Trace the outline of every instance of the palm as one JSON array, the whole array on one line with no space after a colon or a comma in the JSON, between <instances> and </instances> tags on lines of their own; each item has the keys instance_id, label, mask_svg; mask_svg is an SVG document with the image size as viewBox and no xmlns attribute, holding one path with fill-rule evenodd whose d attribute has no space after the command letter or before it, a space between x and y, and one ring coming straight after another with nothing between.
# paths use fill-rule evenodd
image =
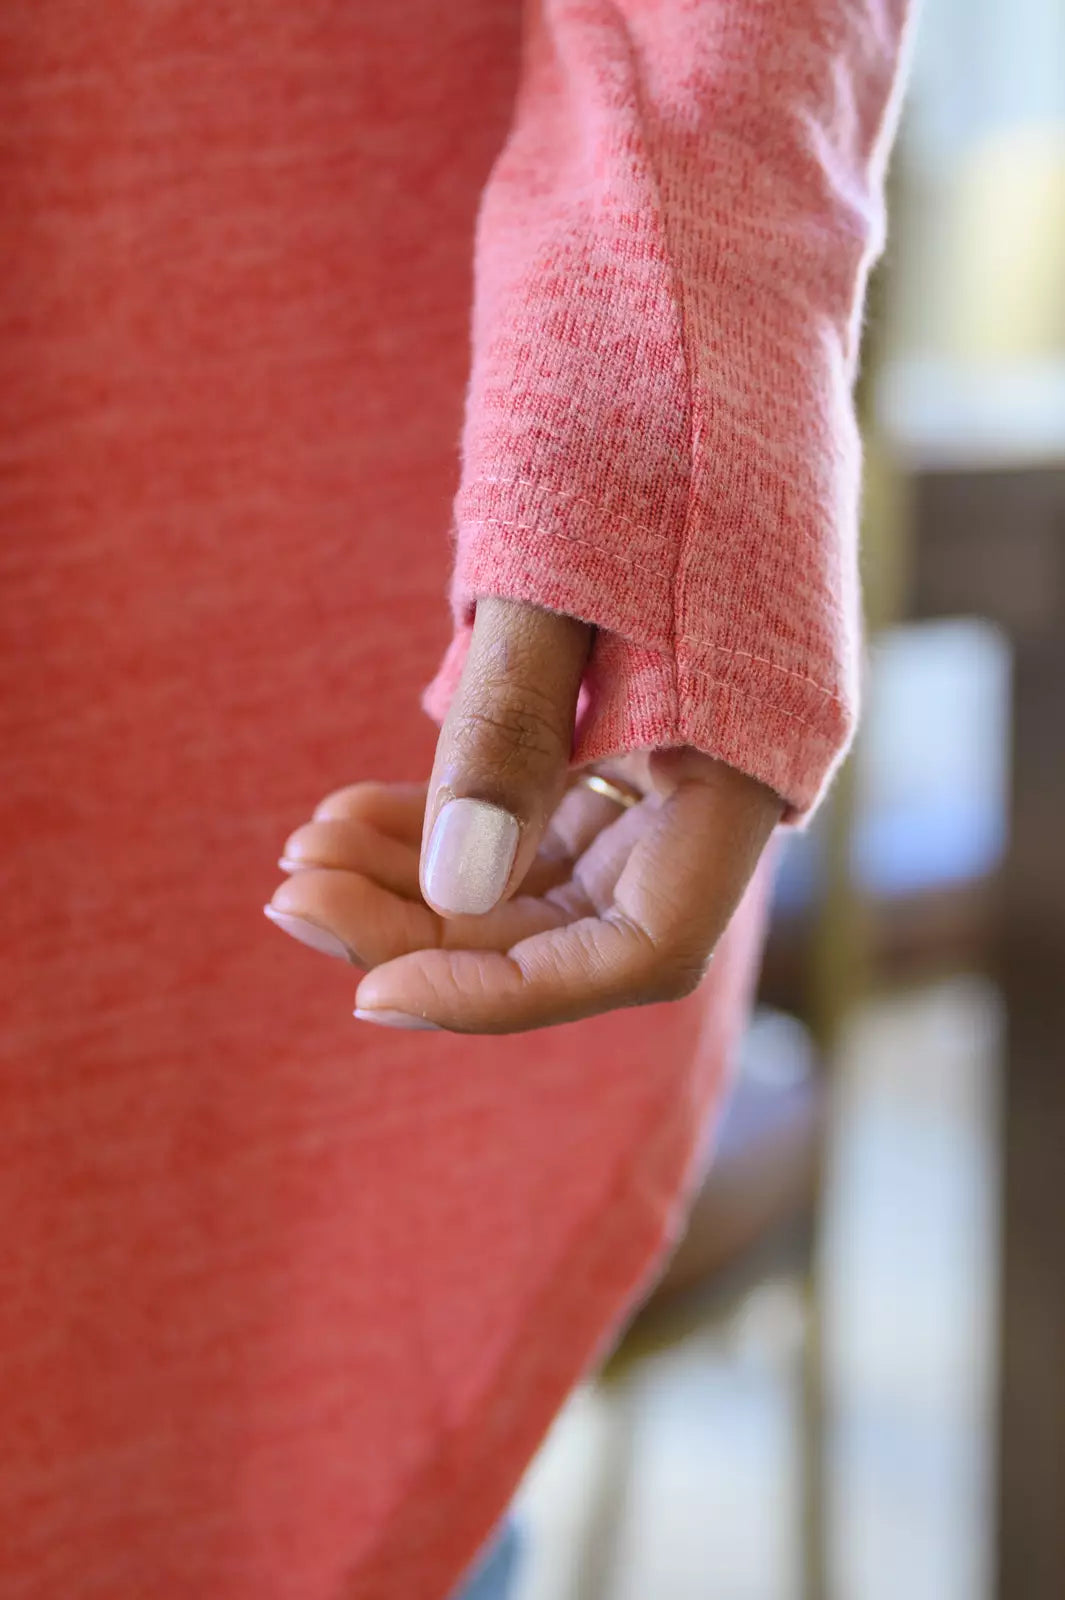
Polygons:
<instances>
[{"instance_id":1,"label":"palm","mask_svg":"<svg viewBox=\"0 0 1065 1600\"><path fill-rule=\"evenodd\" d=\"M554 817L542 849L516 895L484 917L443 918L424 903L419 888L419 860L427 786L365 783L338 791L319 804L313 821L297 830L287 842L282 860L299 871L285 891L284 909L323 923L337 933L367 968L425 949L506 951L525 938L607 912L623 865L649 818L643 805L625 813L614 803L579 784L568 790ZM636 756L611 764L611 772L637 793L647 793L646 760Z\"/></svg>"},{"instance_id":2,"label":"palm","mask_svg":"<svg viewBox=\"0 0 1065 1600\"><path fill-rule=\"evenodd\" d=\"M664 998L689 990L700 975L764 841L760 835L738 850L730 794L739 776L707 757L687 753L700 778L660 795L651 780L652 762L641 753L613 761L604 769L643 800L627 810L578 783L565 791L539 853L517 892L485 917L441 917L425 904L419 889L419 864L426 785L359 784L330 795L286 843L284 861L294 874L274 897L274 907L332 930L373 977L363 982L388 994L372 1003L443 1021L444 1026L497 1032L558 1021L640 999ZM693 931L673 953L659 992L648 992L645 973L655 930L682 922Z\"/></svg>"}]
</instances>

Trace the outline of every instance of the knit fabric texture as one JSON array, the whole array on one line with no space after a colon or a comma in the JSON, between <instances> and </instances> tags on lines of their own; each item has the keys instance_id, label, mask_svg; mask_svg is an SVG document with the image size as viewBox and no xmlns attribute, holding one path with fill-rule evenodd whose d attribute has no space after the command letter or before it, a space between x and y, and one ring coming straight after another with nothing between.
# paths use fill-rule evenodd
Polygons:
<instances>
[{"instance_id":1,"label":"knit fabric texture","mask_svg":"<svg viewBox=\"0 0 1065 1600\"><path fill-rule=\"evenodd\" d=\"M0 1590L3 1600L444 1600L486 1542L566 1393L612 1342L676 1236L753 992L768 887L761 868L694 997L505 1040L403 1032L353 1022L354 972L279 935L259 910L278 885L278 848L327 792L362 778L426 779L436 737L417 699L446 653L431 703L445 705L477 595L496 591L579 612L600 628L577 755L690 738L777 785L799 818L826 781L854 716L856 447L849 397L862 277L881 233L880 176L903 18L891 0L462 0L218 0L6 0L0 11L0 682L0 815L6 907L0 964ZM445 603L460 436L454 643Z\"/></svg>"},{"instance_id":2,"label":"knit fabric texture","mask_svg":"<svg viewBox=\"0 0 1065 1600\"><path fill-rule=\"evenodd\" d=\"M465 420L462 480L453 511L458 548L452 596L458 634L425 703L439 717L460 673L478 596L519 597L587 620L599 629L574 756L577 764L632 749L690 744L759 778L785 798L788 822L810 813L846 748L857 717L859 666L857 555L859 444L851 397L866 274L884 239L883 172L895 118L905 0L550 0L528 7L524 73L512 129L486 188L478 222L472 365Z\"/></svg>"}]
</instances>

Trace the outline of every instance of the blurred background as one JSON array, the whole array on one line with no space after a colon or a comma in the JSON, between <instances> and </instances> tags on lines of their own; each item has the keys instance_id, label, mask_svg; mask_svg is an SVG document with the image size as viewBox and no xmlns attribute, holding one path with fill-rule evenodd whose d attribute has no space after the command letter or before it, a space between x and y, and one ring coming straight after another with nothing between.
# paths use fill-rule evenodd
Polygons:
<instances>
[{"instance_id":1,"label":"blurred background","mask_svg":"<svg viewBox=\"0 0 1065 1600\"><path fill-rule=\"evenodd\" d=\"M717 1151L676 1258L601 1377L576 1394L539 1456L519 1497L517 1600L935 1600L1061 1600L1065 1593L1065 438L1065 0L925 0L901 142L893 165L891 246L872 286L860 400L867 442L864 560L870 648L865 723L857 750L810 834L792 838L783 863L759 1006Z\"/></svg>"}]
</instances>

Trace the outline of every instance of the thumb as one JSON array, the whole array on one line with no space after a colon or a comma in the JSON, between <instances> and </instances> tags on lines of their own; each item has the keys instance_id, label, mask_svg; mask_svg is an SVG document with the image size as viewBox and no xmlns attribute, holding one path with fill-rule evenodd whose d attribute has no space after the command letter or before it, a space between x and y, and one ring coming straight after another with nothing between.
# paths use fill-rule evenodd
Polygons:
<instances>
[{"instance_id":1,"label":"thumb","mask_svg":"<svg viewBox=\"0 0 1065 1600\"><path fill-rule=\"evenodd\" d=\"M428 794L421 857L421 887L425 900L441 915L481 915L491 910L528 872L545 826L564 792L572 747L577 700L593 632L587 624L522 603L493 598L478 601L471 643L462 677L441 731Z\"/></svg>"}]
</instances>

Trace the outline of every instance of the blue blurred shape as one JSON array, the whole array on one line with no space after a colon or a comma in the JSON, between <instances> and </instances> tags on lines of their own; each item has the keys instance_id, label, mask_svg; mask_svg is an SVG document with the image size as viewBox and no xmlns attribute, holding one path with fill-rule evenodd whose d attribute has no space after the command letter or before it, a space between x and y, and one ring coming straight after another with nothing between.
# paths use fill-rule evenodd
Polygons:
<instances>
[{"instance_id":1,"label":"blue blurred shape","mask_svg":"<svg viewBox=\"0 0 1065 1600\"><path fill-rule=\"evenodd\" d=\"M1001 857L1007 835L1010 672L1008 647L1001 633L986 621L966 618L903 626L884 634L871 653L863 731L857 752L858 811L852 844L855 879L862 889L881 897L897 896L976 879L992 871ZM824 827L816 820L808 833L792 836L783 854L777 885L776 904L783 911L800 910L815 901L821 872Z\"/></svg>"}]
</instances>

